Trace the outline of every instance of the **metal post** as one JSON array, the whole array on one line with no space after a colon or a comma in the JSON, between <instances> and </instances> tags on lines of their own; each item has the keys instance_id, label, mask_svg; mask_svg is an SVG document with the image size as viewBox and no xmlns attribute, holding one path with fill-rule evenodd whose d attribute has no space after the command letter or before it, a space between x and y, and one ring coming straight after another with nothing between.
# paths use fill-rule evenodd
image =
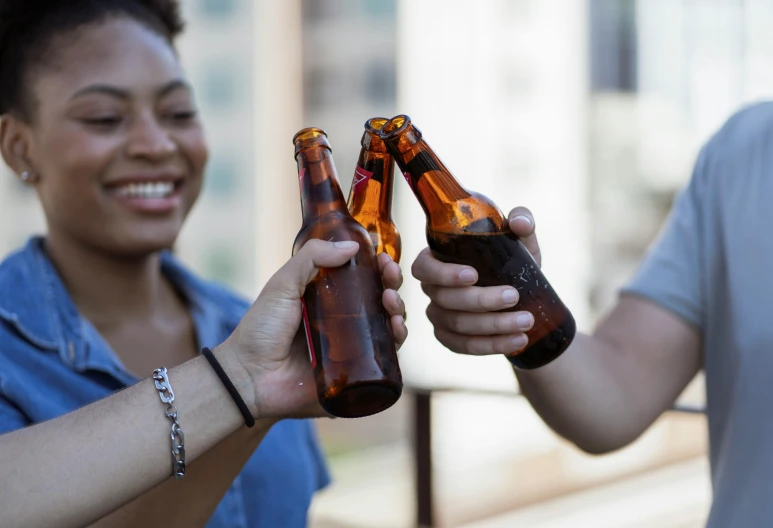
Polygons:
<instances>
[{"instance_id":1,"label":"metal post","mask_svg":"<svg viewBox=\"0 0 773 528\"><path fill-rule=\"evenodd\" d=\"M417 526L421 528L434 528L433 503L432 470L431 425L431 390L419 390L414 393L414 453L415 475L417 510Z\"/></svg>"}]
</instances>

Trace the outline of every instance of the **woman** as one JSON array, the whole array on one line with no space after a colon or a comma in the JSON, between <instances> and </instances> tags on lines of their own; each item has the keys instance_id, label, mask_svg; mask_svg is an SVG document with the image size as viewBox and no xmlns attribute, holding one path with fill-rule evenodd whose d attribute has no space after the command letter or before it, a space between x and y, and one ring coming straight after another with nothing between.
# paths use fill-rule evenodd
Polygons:
<instances>
[{"instance_id":1,"label":"woman","mask_svg":"<svg viewBox=\"0 0 773 528\"><path fill-rule=\"evenodd\" d=\"M72 2L16 0L0 2L0 147L7 165L38 193L49 230L0 265L0 434L63 415L137 382L158 367L172 367L197 357L201 348L218 345L233 332L249 305L228 291L197 278L168 253L200 191L208 151L190 90L172 44L182 27L177 3L171 0L77 0ZM315 395L300 339L291 346L298 325L303 284L294 289L296 295L268 311L265 325L250 326L252 347L262 350L255 361L219 354L226 372L248 371L251 382L238 387L253 414L270 421L260 427L240 428L208 450L199 445L189 474L183 480L169 480L101 520L102 525L147 525L159 521L185 526L275 526L303 526L312 494L327 483L328 475L310 423L304 420L275 421L288 416L309 415ZM402 319L402 301L389 289L384 298L398 342L408 334ZM400 286L399 268L380 257L387 286ZM304 271L308 283L315 269L307 257ZM185 430L184 401L180 400L181 426ZM274 372L274 377L257 377L257 373Z\"/></svg>"}]
</instances>

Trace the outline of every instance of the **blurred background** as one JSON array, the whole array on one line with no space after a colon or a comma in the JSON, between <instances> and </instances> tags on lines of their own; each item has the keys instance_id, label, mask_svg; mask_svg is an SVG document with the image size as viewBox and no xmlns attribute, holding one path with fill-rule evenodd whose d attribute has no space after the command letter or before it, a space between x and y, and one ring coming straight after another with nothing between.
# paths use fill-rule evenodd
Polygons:
<instances>
[{"instance_id":1,"label":"blurred background","mask_svg":"<svg viewBox=\"0 0 773 528\"><path fill-rule=\"evenodd\" d=\"M739 107L773 95L773 3L764 0L430 0L182 0L188 28L179 48L197 94L212 152L205 191L175 250L196 270L253 298L271 274L290 256L292 241L301 223L291 138L300 127L319 126L328 132L344 193L348 193L365 119L407 113L464 186L492 197L505 212L517 205L528 205L536 216L543 253L544 272L585 331L590 331L632 273L662 224L675 195L687 181L699 146ZM400 355L406 386L426 390L444 388L431 396L431 418L421 406L431 433L434 525L448 527L698 527L705 521L710 500L705 417L699 413L668 412L636 443L612 455L588 457L553 434L518 394L515 380L504 357L470 358L452 354L437 344L423 315L427 302L407 270L424 244L424 216L401 177L396 182L396 221L403 234L406 301L411 335ZM413 437L417 397L408 389L397 406L364 420L319 420L319 432L330 460L334 483L316 498L310 515L312 528L396 528L416 525L416 468ZM0 180L0 254L5 254L45 228L34 195L6 173ZM685 404L703 406L702 380L699 376L680 399Z\"/></svg>"}]
</instances>

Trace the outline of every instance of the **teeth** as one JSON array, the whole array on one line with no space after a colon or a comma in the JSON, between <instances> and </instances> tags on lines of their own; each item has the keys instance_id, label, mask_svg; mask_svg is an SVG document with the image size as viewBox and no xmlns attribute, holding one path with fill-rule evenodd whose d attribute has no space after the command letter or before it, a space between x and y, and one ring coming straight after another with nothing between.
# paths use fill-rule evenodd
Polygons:
<instances>
[{"instance_id":1,"label":"teeth","mask_svg":"<svg viewBox=\"0 0 773 528\"><path fill-rule=\"evenodd\" d=\"M119 187L114 191L118 196L132 198L164 198L169 196L174 190L174 184L170 182L150 182L146 183L135 183L129 184Z\"/></svg>"}]
</instances>

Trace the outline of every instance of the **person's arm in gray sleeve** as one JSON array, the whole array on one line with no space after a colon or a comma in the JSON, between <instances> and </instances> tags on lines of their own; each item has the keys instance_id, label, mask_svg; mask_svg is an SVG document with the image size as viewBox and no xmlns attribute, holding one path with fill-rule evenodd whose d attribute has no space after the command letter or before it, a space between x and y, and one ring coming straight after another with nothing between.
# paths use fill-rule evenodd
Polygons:
<instances>
[{"instance_id":1,"label":"person's arm in gray sleeve","mask_svg":"<svg viewBox=\"0 0 773 528\"><path fill-rule=\"evenodd\" d=\"M0 392L0 436L4 433L20 429L29 425L29 422L22 412ZM2 388L0 383L0 389Z\"/></svg>"},{"instance_id":2,"label":"person's arm in gray sleeve","mask_svg":"<svg viewBox=\"0 0 773 528\"><path fill-rule=\"evenodd\" d=\"M559 434L589 453L603 453L623 447L637 438L671 405L701 368L701 333L705 296L701 288L704 229L702 197L712 169L711 143L700 153L690 184L680 195L659 238L646 257L636 277L623 292L615 305L591 335L578 334L569 349L554 362L533 371L515 371L522 391L545 422ZM465 282L461 272L472 268L439 262L425 249L413 264L413 272L431 301L426 313L434 326L437 339L448 348L459 353L482 355L513 353L520 348L517 339L532 325L533 317L526 326L518 322L517 313L493 313L516 304L502 302L502 292L510 287L481 288L473 286L476 277ZM510 213L510 225L540 263L540 255L531 214L526 208L517 208Z\"/></svg>"}]
</instances>

